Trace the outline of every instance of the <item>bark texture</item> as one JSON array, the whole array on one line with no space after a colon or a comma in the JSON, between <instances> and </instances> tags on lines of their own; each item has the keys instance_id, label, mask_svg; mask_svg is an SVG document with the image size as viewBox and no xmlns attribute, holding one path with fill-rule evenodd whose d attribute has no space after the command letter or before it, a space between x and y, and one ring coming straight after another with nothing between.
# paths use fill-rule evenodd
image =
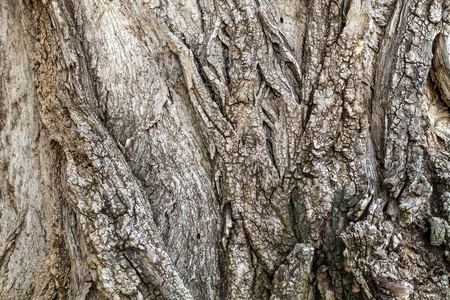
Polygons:
<instances>
[{"instance_id":1,"label":"bark texture","mask_svg":"<svg viewBox=\"0 0 450 300\"><path fill-rule=\"evenodd\" d=\"M0 299L450 299L450 2L446 0L37 0L1 0L0 11Z\"/></svg>"}]
</instances>

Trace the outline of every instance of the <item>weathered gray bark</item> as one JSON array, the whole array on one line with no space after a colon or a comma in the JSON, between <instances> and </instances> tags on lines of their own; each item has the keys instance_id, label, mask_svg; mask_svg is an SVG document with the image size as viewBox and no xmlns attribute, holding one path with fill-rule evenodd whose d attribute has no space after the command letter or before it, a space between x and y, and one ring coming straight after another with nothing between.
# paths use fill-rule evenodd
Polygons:
<instances>
[{"instance_id":1,"label":"weathered gray bark","mask_svg":"<svg viewBox=\"0 0 450 300\"><path fill-rule=\"evenodd\" d=\"M0 21L0 299L446 299L450 298L448 271L450 267L450 3L446 0L311 0L303 1L281 0L136 0L1 0Z\"/></svg>"}]
</instances>

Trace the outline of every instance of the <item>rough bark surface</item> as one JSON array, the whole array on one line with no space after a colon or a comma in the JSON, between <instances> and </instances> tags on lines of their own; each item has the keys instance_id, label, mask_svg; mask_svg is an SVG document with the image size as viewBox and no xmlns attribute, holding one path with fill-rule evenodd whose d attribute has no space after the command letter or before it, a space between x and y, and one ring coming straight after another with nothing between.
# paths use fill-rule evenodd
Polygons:
<instances>
[{"instance_id":1,"label":"rough bark surface","mask_svg":"<svg viewBox=\"0 0 450 300\"><path fill-rule=\"evenodd\" d=\"M450 299L450 2L446 0L137 0L1 0L0 13L0 299L414 299Z\"/></svg>"}]
</instances>

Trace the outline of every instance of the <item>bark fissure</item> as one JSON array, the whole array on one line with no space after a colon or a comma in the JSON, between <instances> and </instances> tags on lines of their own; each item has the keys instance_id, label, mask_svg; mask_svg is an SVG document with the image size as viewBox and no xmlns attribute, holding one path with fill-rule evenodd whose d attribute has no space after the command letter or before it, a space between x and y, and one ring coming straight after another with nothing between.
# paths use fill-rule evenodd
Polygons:
<instances>
[{"instance_id":1,"label":"bark fissure","mask_svg":"<svg viewBox=\"0 0 450 300\"><path fill-rule=\"evenodd\" d=\"M15 245L15 242L17 237L22 231L24 227L23 226L27 213L27 209L26 211L21 213L17 216L19 218L18 219L12 228L11 232L7 235L5 239L1 250L0 251L0 267L2 267L9 254L10 254Z\"/></svg>"}]
</instances>

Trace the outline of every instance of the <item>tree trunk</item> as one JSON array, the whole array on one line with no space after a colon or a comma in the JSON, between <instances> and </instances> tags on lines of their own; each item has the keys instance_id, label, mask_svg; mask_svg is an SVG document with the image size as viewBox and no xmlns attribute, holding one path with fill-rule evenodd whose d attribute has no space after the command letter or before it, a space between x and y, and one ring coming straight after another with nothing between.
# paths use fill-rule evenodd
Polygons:
<instances>
[{"instance_id":1,"label":"tree trunk","mask_svg":"<svg viewBox=\"0 0 450 300\"><path fill-rule=\"evenodd\" d=\"M0 299L434 299L449 299L450 223L450 6L449 0L272 0L136 0L1 0L0 21Z\"/></svg>"}]
</instances>

